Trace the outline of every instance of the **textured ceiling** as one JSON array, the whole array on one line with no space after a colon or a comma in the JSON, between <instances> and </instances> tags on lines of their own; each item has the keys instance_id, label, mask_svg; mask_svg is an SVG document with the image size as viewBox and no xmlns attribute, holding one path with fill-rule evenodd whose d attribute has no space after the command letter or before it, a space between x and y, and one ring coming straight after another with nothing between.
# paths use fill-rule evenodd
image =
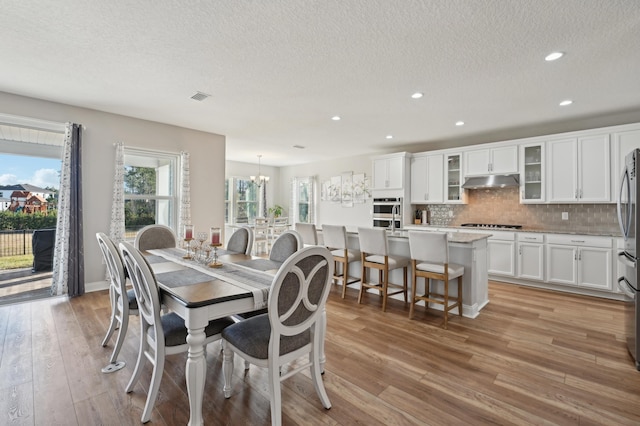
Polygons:
<instances>
[{"instance_id":1,"label":"textured ceiling","mask_svg":"<svg viewBox=\"0 0 640 426\"><path fill-rule=\"evenodd\" d=\"M427 0L292 0L175 1L1 0L0 5L0 91L34 97L226 135L228 160L255 162L259 153L265 165L289 165L423 144L453 141L506 128L514 129L640 109L640 0ZM543 57L556 49L567 53L562 59L548 64ZM198 91L213 95L200 103L189 98ZM572 106L561 108L557 103L566 98L575 100ZM409 98L416 91L425 92L421 100ZM460 119L467 124L459 128L453 124ZM331 121L332 115L341 115L342 121Z\"/></svg>"}]
</instances>

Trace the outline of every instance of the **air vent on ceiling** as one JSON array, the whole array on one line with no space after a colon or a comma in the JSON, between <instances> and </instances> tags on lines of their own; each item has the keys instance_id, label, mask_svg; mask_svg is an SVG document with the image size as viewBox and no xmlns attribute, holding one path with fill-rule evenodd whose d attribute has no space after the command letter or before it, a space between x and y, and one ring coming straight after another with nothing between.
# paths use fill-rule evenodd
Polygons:
<instances>
[{"instance_id":1,"label":"air vent on ceiling","mask_svg":"<svg viewBox=\"0 0 640 426\"><path fill-rule=\"evenodd\" d=\"M211 96L211 95L201 92L198 91L197 93L192 96L191 95L191 99L198 101L202 101Z\"/></svg>"},{"instance_id":2,"label":"air vent on ceiling","mask_svg":"<svg viewBox=\"0 0 640 426\"><path fill-rule=\"evenodd\" d=\"M299 149L305 149L305 146L299 145L293 145L294 148Z\"/></svg>"}]
</instances>

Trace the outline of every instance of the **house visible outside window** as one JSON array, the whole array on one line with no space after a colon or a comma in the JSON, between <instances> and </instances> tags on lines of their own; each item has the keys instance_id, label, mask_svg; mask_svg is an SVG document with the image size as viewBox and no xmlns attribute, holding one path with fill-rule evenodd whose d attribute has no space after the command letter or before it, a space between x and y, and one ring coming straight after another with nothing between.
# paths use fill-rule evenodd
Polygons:
<instances>
[{"instance_id":1,"label":"house visible outside window","mask_svg":"<svg viewBox=\"0 0 640 426\"><path fill-rule=\"evenodd\" d=\"M124 154L125 169L124 174L125 226L127 239L134 237L138 230L149 224L161 224L176 229L178 212L178 173L179 155L135 149L125 147Z\"/></svg>"},{"instance_id":2,"label":"house visible outside window","mask_svg":"<svg viewBox=\"0 0 640 426\"><path fill-rule=\"evenodd\" d=\"M258 210L258 197L260 188L249 179L244 177L235 177L226 179L225 188L225 203L226 207L225 214L225 223L244 223L253 222L257 216Z\"/></svg>"},{"instance_id":3,"label":"house visible outside window","mask_svg":"<svg viewBox=\"0 0 640 426\"><path fill-rule=\"evenodd\" d=\"M315 177L297 177L293 179L292 188L292 205L293 221L303 223L314 223L315 219Z\"/></svg>"}]
</instances>

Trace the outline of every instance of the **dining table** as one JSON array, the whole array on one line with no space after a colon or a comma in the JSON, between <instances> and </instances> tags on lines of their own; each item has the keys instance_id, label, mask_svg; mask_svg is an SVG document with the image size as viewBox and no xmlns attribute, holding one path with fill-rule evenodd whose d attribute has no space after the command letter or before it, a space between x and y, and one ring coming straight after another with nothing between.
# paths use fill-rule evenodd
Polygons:
<instances>
[{"instance_id":1,"label":"dining table","mask_svg":"<svg viewBox=\"0 0 640 426\"><path fill-rule=\"evenodd\" d=\"M210 267L208 262L197 261L195 257L188 258L187 251L179 248L149 249L144 254L156 278L164 307L174 312L184 319L188 332L187 338L188 352L185 371L190 413L189 425L203 425L202 408L206 374L205 345L205 328L210 320L257 310L267 307L269 290L281 263L249 255L217 249L218 261L222 266ZM322 343L326 330L326 311L324 311L321 323ZM325 364L324 343L321 347L321 367Z\"/></svg>"}]
</instances>

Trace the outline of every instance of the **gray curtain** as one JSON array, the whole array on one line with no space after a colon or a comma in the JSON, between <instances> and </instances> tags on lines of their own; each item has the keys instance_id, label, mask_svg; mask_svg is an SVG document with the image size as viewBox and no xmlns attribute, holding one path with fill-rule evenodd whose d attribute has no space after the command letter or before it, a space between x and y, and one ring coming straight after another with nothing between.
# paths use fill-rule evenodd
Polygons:
<instances>
[{"instance_id":1,"label":"gray curtain","mask_svg":"<svg viewBox=\"0 0 640 426\"><path fill-rule=\"evenodd\" d=\"M67 294L71 297L82 295L85 291L84 280L83 225L82 219L83 215L82 205L81 126L77 124L67 123L59 194L58 209L52 280L52 294L56 295Z\"/></svg>"}]
</instances>

